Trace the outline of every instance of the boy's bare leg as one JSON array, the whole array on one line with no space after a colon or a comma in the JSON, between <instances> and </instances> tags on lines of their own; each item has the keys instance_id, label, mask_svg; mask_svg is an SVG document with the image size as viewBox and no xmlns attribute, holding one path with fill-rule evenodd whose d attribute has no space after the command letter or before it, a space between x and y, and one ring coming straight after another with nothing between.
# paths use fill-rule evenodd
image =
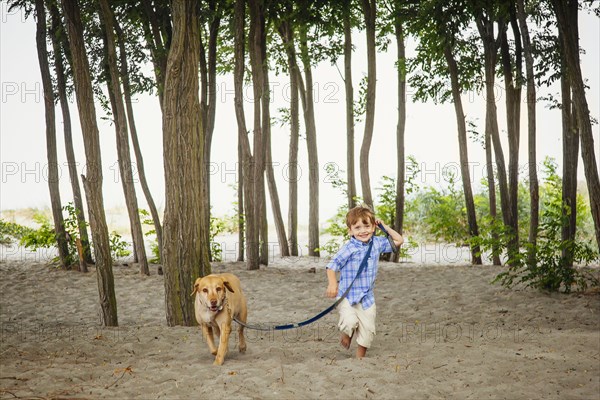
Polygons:
<instances>
[{"instance_id":1,"label":"boy's bare leg","mask_svg":"<svg viewBox=\"0 0 600 400\"><path fill-rule=\"evenodd\" d=\"M367 349L367 348L360 345L359 344L357 350L356 355L358 359L365 357Z\"/></svg>"},{"instance_id":2,"label":"boy's bare leg","mask_svg":"<svg viewBox=\"0 0 600 400\"><path fill-rule=\"evenodd\" d=\"M351 343L352 337L353 336L348 336L347 334L343 333L342 332L340 340L340 344L346 349L349 349Z\"/></svg>"}]
</instances>

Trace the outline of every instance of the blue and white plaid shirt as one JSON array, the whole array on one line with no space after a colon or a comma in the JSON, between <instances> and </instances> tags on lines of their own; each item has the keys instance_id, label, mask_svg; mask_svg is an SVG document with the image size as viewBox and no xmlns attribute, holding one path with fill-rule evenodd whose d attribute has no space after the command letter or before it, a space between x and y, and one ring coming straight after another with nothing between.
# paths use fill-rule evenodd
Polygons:
<instances>
[{"instance_id":1,"label":"blue and white plaid shirt","mask_svg":"<svg viewBox=\"0 0 600 400\"><path fill-rule=\"evenodd\" d=\"M366 266L349 291L347 298L351 305L361 302L363 309L367 309L375 303L374 292L373 292L375 280L377 274L379 254L393 252L387 238L379 236L372 236L373 245ZM340 280L338 287L338 299L344 293L356 275L363 259L367 251L369 243L364 243L352 237L335 255L329 263L326 268L341 273Z\"/></svg>"}]
</instances>

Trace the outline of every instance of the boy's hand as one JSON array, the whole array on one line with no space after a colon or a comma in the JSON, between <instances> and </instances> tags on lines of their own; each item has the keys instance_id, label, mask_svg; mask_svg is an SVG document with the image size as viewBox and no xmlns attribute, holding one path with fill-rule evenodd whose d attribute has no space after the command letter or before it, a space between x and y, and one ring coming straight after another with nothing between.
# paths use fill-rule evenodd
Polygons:
<instances>
[{"instance_id":1,"label":"boy's hand","mask_svg":"<svg viewBox=\"0 0 600 400\"><path fill-rule=\"evenodd\" d=\"M330 298L334 298L337 296L338 290L338 286L337 282L334 284L330 283L327 288L326 292L326 296Z\"/></svg>"}]
</instances>

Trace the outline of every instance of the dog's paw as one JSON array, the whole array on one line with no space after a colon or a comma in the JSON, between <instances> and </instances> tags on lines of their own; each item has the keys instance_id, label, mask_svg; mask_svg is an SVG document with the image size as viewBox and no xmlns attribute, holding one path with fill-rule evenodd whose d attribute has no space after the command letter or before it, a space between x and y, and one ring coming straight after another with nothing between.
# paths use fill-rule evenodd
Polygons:
<instances>
[{"instance_id":1,"label":"dog's paw","mask_svg":"<svg viewBox=\"0 0 600 400\"><path fill-rule=\"evenodd\" d=\"M241 345L243 344L241 344L239 347L239 351L240 353L244 353L245 352L247 348L246 344Z\"/></svg>"},{"instance_id":2,"label":"dog's paw","mask_svg":"<svg viewBox=\"0 0 600 400\"><path fill-rule=\"evenodd\" d=\"M214 356L216 356L217 352L218 354L218 349L214 349L216 350L211 351L211 354Z\"/></svg>"},{"instance_id":3,"label":"dog's paw","mask_svg":"<svg viewBox=\"0 0 600 400\"><path fill-rule=\"evenodd\" d=\"M220 361L217 357L214 362L213 365L220 366L223 364L224 360L221 359Z\"/></svg>"}]
</instances>

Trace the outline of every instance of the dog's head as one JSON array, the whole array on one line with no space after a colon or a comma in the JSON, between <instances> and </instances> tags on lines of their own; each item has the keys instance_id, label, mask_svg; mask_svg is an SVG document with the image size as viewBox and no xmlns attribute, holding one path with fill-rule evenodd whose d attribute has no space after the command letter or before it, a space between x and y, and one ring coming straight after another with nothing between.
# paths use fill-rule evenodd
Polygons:
<instances>
[{"instance_id":1,"label":"dog's head","mask_svg":"<svg viewBox=\"0 0 600 400\"><path fill-rule=\"evenodd\" d=\"M204 277L196 279L192 295L196 294L201 297L201 302L212 312L220 311L225 303L226 295L227 290L233 293L234 291L228 281L224 280L222 277L214 275L209 275Z\"/></svg>"}]
</instances>

